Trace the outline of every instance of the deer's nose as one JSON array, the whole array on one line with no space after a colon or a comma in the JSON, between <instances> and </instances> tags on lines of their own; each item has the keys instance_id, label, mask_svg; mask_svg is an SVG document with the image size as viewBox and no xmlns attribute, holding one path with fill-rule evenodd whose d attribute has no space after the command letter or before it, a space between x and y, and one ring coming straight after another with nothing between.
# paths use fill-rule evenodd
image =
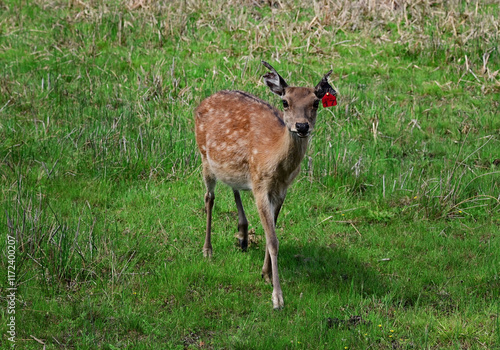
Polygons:
<instances>
[{"instance_id":1,"label":"deer's nose","mask_svg":"<svg viewBox=\"0 0 500 350\"><path fill-rule=\"evenodd\" d=\"M296 129L299 136L302 135L307 136L307 135L309 131L309 123L296 123Z\"/></svg>"}]
</instances>

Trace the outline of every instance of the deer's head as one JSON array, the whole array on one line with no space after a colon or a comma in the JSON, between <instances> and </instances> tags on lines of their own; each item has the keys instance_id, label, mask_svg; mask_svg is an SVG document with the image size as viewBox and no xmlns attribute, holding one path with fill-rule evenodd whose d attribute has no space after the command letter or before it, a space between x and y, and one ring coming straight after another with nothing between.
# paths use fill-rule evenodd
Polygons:
<instances>
[{"instance_id":1,"label":"deer's head","mask_svg":"<svg viewBox=\"0 0 500 350\"><path fill-rule=\"evenodd\" d=\"M265 82L272 92L280 96L282 100L284 113L283 114L283 119L289 131L300 138L306 138L314 128L316 120L316 116L319 103L326 93L336 94L335 90L328 84L328 77L332 72L332 70L325 74L321 81L317 84L315 88L299 87L290 87L271 65L262 60L263 65L267 67L270 71L263 76Z\"/></svg>"}]
</instances>

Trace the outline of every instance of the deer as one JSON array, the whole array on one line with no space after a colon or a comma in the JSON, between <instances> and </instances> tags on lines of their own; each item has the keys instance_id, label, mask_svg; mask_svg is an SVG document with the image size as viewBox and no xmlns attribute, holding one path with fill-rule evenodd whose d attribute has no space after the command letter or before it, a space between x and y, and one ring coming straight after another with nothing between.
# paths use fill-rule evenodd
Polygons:
<instances>
[{"instance_id":1,"label":"deer","mask_svg":"<svg viewBox=\"0 0 500 350\"><path fill-rule=\"evenodd\" d=\"M283 111L247 92L222 90L204 99L195 110L195 135L202 162L202 173L206 191L204 198L206 215L206 231L203 255L208 258L212 258L211 227L217 179L232 188L238 214L239 247L245 252L248 247L248 224L239 191L252 191L258 212L265 234L266 243L262 275L266 282L272 283L272 302L274 310L284 308L283 294L280 284L278 269L278 257L279 243L276 232L277 219L283 204L288 188L300 172L300 166L306 152L311 133L314 130L319 102L327 94L336 95L336 91L329 85L328 78L332 70L325 74L314 88L289 86L286 82L268 62L261 62L269 71L262 78L273 94L281 96Z\"/></svg>"}]
</instances>

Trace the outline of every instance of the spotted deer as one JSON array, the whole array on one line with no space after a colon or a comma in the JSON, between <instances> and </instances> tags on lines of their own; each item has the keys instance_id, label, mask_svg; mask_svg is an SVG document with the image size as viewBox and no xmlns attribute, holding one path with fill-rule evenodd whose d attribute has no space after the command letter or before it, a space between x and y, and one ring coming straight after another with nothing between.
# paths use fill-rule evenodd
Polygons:
<instances>
[{"instance_id":1,"label":"spotted deer","mask_svg":"<svg viewBox=\"0 0 500 350\"><path fill-rule=\"evenodd\" d=\"M271 71L263 76L264 81L272 92L280 96L283 104L283 112L264 101L248 93L240 91L220 91L202 101L195 111L195 127L196 139L202 159L203 177L207 191L205 195L205 206L207 217L205 242L203 248L204 257L212 257L211 233L212 213L215 198L214 191L218 179L233 189L238 215L238 227L241 249L246 251L248 244L248 225L240 195L240 190L252 190L266 238L266 245L262 276L273 285L272 299L273 307L278 310L284 306L278 271L278 241L275 229L276 222L288 188L298 173L307 148L310 133L314 129L319 101L328 93L335 95L335 90L329 85L327 80L332 71L327 72L315 88L289 86L273 67L266 62L261 63Z\"/></svg>"}]
</instances>

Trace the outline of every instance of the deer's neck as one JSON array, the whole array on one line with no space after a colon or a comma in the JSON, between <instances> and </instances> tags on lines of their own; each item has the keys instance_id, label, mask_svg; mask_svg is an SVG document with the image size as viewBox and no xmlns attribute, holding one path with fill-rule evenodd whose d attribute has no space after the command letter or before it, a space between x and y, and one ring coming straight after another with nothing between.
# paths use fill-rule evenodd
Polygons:
<instances>
[{"instance_id":1,"label":"deer's neck","mask_svg":"<svg viewBox=\"0 0 500 350\"><path fill-rule=\"evenodd\" d=\"M302 160L306 152L308 144L308 138L302 138L298 137L295 133L291 132L285 126L285 130L282 136L281 144L282 146L279 155L280 160L278 166L279 170L284 172L290 174L299 168Z\"/></svg>"}]
</instances>

